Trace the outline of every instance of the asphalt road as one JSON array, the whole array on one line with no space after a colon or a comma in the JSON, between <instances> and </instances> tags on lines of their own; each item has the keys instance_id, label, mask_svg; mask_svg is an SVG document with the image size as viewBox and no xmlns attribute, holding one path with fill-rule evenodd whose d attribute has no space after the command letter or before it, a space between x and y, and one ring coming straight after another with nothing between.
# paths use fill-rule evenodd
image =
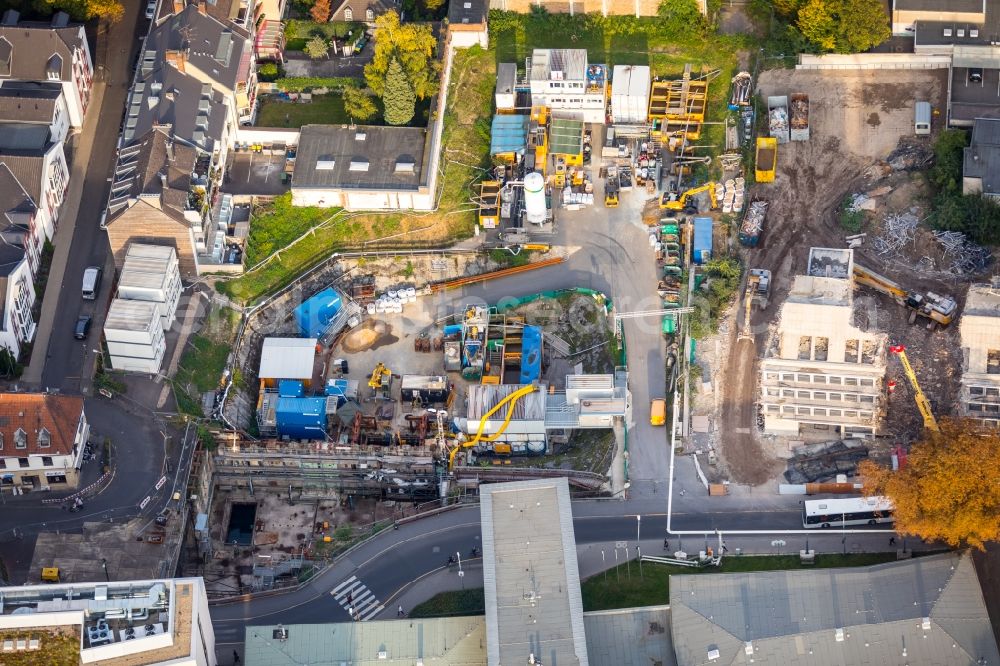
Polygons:
<instances>
[{"instance_id":1,"label":"asphalt road","mask_svg":"<svg viewBox=\"0 0 1000 666\"><path fill-rule=\"evenodd\" d=\"M105 86L101 99L92 98L87 119L96 118L96 125L89 121L82 132L74 138L73 159L70 169L70 189L55 238L56 249L35 343L44 347L35 351L24 380L38 388L76 393L88 388L93 374L96 355L93 350L99 349L102 328L113 282L107 237L99 227L108 194L108 178L114 168L117 141L128 88L131 82L134 58L140 46L137 36L148 27L139 2L125 2L125 18L111 26L108 33L99 35L92 51L95 67L95 84ZM85 268L92 265L106 267L100 298L94 301L84 301L81 296L82 275ZM76 321L82 313L94 318L88 341L78 341L71 337ZM78 203L69 199L79 196Z\"/></svg>"}]
</instances>

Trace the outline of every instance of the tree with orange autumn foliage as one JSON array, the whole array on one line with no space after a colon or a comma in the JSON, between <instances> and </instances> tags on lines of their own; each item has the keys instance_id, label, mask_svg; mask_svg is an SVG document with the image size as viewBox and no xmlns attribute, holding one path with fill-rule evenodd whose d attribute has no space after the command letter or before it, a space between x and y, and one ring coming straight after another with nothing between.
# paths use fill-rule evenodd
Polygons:
<instances>
[{"instance_id":1,"label":"tree with orange autumn foliage","mask_svg":"<svg viewBox=\"0 0 1000 666\"><path fill-rule=\"evenodd\" d=\"M944 419L940 423L940 432L925 431L923 438L912 446L905 466L898 472L865 460L858 469L867 495L885 495L894 503L895 528L902 534L914 535L926 540L943 541L954 547L969 546L983 549L986 542L1000 540L1000 431L983 428L973 421Z\"/></svg>"}]
</instances>

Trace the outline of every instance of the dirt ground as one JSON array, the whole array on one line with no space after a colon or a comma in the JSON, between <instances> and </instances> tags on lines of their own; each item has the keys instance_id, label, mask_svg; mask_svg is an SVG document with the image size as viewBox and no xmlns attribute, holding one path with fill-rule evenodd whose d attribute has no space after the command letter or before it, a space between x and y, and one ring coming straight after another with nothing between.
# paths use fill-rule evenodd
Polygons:
<instances>
[{"instance_id":1,"label":"dirt ground","mask_svg":"<svg viewBox=\"0 0 1000 666\"><path fill-rule=\"evenodd\" d=\"M722 364L725 381L721 386L718 432L724 433L720 455L732 481L754 485L763 484L783 467L773 454L777 449L759 437L756 422L759 353L767 343L769 325L775 321L795 275L803 272L809 247L845 247L844 232L839 223L839 209L847 194L871 190L874 174L865 170L892 153L902 137L912 137L914 104L917 99L930 101L933 107L944 109L948 75L943 71L893 71L890 83L884 72L772 70L760 75L759 85L761 96L804 92L810 95L810 141L782 144L778 150L778 173L775 183L755 185L752 194L771 201L761 245L744 253L746 267L770 269L773 279L769 308L752 313L752 324L757 333L754 343L736 340L742 307L733 307L725 344L731 352ZM949 348L957 349L952 340L956 329L932 334L921 327L906 327L906 314L886 297L873 296L878 305L877 328L896 334L915 351L914 368L953 367L953 359L940 356ZM887 430L902 435L921 424L904 378L890 405ZM954 382L948 372L927 381L936 395L947 396ZM955 288L921 277L917 286L928 288L935 282L944 293L954 293ZM856 251L856 259L881 267L884 263L866 255L866 247ZM889 271L891 277L907 283L914 278L903 271ZM890 376L901 374L896 361L890 361Z\"/></svg>"}]
</instances>

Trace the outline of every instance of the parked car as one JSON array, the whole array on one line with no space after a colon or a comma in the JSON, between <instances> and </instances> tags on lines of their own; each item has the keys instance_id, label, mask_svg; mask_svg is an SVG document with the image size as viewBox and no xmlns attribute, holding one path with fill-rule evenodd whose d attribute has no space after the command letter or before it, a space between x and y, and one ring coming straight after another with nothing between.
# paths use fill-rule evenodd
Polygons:
<instances>
[{"instance_id":1,"label":"parked car","mask_svg":"<svg viewBox=\"0 0 1000 666\"><path fill-rule=\"evenodd\" d=\"M977 67L971 67L968 71L968 83L977 83L982 84L983 80L983 68Z\"/></svg>"},{"instance_id":2,"label":"parked car","mask_svg":"<svg viewBox=\"0 0 1000 666\"><path fill-rule=\"evenodd\" d=\"M84 340L88 337L92 322L92 318L86 314L79 316L74 329L74 337L78 340Z\"/></svg>"},{"instance_id":3,"label":"parked car","mask_svg":"<svg viewBox=\"0 0 1000 666\"><path fill-rule=\"evenodd\" d=\"M157 0L148 0L145 12L145 19L150 20L154 18L156 11Z\"/></svg>"}]
</instances>

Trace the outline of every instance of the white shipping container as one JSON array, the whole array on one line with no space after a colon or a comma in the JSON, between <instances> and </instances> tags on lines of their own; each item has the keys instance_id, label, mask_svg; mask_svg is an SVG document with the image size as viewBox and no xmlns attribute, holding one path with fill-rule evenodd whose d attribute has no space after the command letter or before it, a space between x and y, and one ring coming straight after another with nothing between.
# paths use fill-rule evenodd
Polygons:
<instances>
[{"instance_id":1,"label":"white shipping container","mask_svg":"<svg viewBox=\"0 0 1000 666\"><path fill-rule=\"evenodd\" d=\"M613 68L612 79L612 93L611 98L612 116L615 123L629 124L646 122L651 79L649 66L628 66L618 65Z\"/></svg>"}]
</instances>

